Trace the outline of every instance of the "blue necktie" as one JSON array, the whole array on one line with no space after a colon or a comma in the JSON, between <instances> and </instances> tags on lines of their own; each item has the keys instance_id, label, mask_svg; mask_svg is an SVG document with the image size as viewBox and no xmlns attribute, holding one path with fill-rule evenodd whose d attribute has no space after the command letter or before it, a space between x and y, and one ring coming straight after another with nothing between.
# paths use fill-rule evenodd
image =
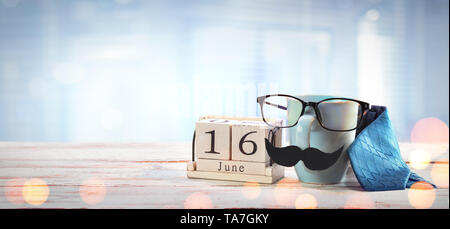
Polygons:
<instances>
[{"instance_id":1,"label":"blue necktie","mask_svg":"<svg viewBox=\"0 0 450 229\"><path fill-rule=\"evenodd\" d=\"M411 187L411 185L418 181L426 181L421 177L411 171L401 157L398 143L390 121L386 107L380 106L372 106L371 110L364 116L361 124L356 133L356 137L353 143L348 148L348 153L352 167L357 179L364 190L370 191L401 190ZM430 183L434 187L436 186Z\"/></svg>"}]
</instances>

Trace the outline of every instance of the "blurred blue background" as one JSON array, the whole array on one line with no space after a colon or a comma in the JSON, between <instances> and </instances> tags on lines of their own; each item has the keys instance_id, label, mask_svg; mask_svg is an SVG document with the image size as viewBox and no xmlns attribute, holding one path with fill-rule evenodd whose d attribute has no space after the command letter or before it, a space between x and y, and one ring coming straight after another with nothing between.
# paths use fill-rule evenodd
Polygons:
<instances>
[{"instance_id":1,"label":"blurred blue background","mask_svg":"<svg viewBox=\"0 0 450 229\"><path fill-rule=\"evenodd\" d=\"M438 118L448 125L449 121L449 0L194 0L159 1L141 0L0 0L0 141L72 141L76 142L111 141L153 142L160 141L187 141L191 138L195 120L202 115L220 115L259 116L256 96L270 93L307 94L327 94L357 98L373 104L388 105L396 133L401 141L409 141L411 131L417 121L429 117Z\"/></svg>"}]
</instances>

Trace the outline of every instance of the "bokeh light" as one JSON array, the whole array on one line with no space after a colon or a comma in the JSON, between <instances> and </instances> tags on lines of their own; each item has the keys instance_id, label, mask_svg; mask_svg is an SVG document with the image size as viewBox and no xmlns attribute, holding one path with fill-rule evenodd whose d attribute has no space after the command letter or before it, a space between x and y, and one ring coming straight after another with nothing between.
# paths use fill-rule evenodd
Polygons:
<instances>
[{"instance_id":1,"label":"bokeh light","mask_svg":"<svg viewBox=\"0 0 450 229\"><path fill-rule=\"evenodd\" d=\"M449 188L449 166L448 161L440 160L433 164L431 171L431 177L434 184L441 188Z\"/></svg>"},{"instance_id":2,"label":"bokeh light","mask_svg":"<svg viewBox=\"0 0 450 229\"><path fill-rule=\"evenodd\" d=\"M213 207L212 202L210 198L207 194L200 192L195 192L188 196L186 200L185 199L184 208L187 209L209 209Z\"/></svg>"},{"instance_id":3,"label":"bokeh light","mask_svg":"<svg viewBox=\"0 0 450 229\"><path fill-rule=\"evenodd\" d=\"M446 123L434 117L425 118L418 121L413 128L411 135L411 142L418 143L449 143L449 129Z\"/></svg>"},{"instance_id":4,"label":"bokeh light","mask_svg":"<svg viewBox=\"0 0 450 229\"><path fill-rule=\"evenodd\" d=\"M380 15L379 11L374 9L370 9L372 10L368 10L365 16L366 16L367 19L371 21L377 21L379 19Z\"/></svg>"},{"instance_id":5,"label":"bokeh light","mask_svg":"<svg viewBox=\"0 0 450 229\"><path fill-rule=\"evenodd\" d=\"M274 193L275 200L277 204L283 207L290 207L294 206L296 197L298 193L294 186L291 185L294 183L298 184L299 182L298 180L289 178L284 178L277 183L275 188Z\"/></svg>"},{"instance_id":6,"label":"bokeh light","mask_svg":"<svg viewBox=\"0 0 450 229\"><path fill-rule=\"evenodd\" d=\"M6 183L4 189L4 194L7 200L13 204L18 205L23 204L25 201L23 197L22 192L23 186L26 180L22 178L12 178L14 179L9 179Z\"/></svg>"},{"instance_id":7,"label":"bokeh light","mask_svg":"<svg viewBox=\"0 0 450 229\"><path fill-rule=\"evenodd\" d=\"M84 202L90 205L95 205L103 201L105 197L107 192L107 188L103 180L99 178L93 177L95 178L90 178L83 181L81 185L79 190L80 194L81 197Z\"/></svg>"},{"instance_id":8,"label":"bokeh light","mask_svg":"<svg viewBox=\"0 0 450 229\"><path fill-rule=\"evenodd\" d=\"M23 186L22 192L24 200L29 204L36 206L38 206L46 202L48 198L49 194L49 188L47 184L44 180L36 178L26 180Z\"/></svg>"},{"instance_id":9,"label":"bokeh light","mask_svg":"<svg viewBox=\"0 0 450 229\"><path fill-rule=\"evenodd\" d=\"M302 194L298 196L295 201L295 205L296 209L316 209L317 207L317 201L315 197L313 195L309 194Z\"/></svg>"},{"instance_id":10,"label":"bokeh light","mask_svg":"<svg viewBox=\"0 0 450 229\"><path fill-rule=\"evenodd\" d=\"M260 184L256 182L247 182L243 184L242 194L243 194L245 198L250 199L255 199L259 197L261 192Z\"/></svg>"},{"instance_id":11,"label":"bokeh light","mask_svg":"<svg viewBox=\"0 0 450 229\"><path fill-rule=\"evenodd\" d=\"M436 195L434 188L428 183L420 181L421 182L418 182L414 183L408 191L408 198L410 203L414 208L421 209L426 209L431 207L434 202Z\"/></svg>"},{"instance_id":12,"label":"bokeh light","mask_svg":"<svg viewBox=\"0 0 450 229\"><path fill-rule=\"evenodd\" d=\"M375 204L370 195L364 192L358 192L351 194L348 198L344 206L345 209L371 209L375 208Z\"/></svg>"},{"instance_id":13,"label":"bokeh light","mask_svg":"<svg viewBox=\"0 0 450 229\"><path fill-rule=\"evenodd\" d=\"M420 170L427 168L429 166L431 159L430 153L427 151L422 149L418 149L413 151L412 151L409 157L409 161L411 166L415 169Z\"/></svg>"}]
</instances>

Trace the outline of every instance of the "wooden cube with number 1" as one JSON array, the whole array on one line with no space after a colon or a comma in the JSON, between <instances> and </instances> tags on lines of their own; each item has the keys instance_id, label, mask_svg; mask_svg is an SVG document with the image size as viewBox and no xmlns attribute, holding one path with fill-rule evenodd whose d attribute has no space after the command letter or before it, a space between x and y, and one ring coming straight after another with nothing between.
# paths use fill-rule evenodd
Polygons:
<instances>
[{"instance_id":1,"label":"wooden cube with number 1","mask_svg":"<svg viewBox=\"0 0 450 229\"><path fill-rule=\"evenodd\" d=\"M195 145L196 157L202 159L214 159L231 160L231 153L230 149L231 145L231 127L234 122L233 120L219 119L205 119L199 120L196 124L196 134Z\"/></svg>"}]
</instances>

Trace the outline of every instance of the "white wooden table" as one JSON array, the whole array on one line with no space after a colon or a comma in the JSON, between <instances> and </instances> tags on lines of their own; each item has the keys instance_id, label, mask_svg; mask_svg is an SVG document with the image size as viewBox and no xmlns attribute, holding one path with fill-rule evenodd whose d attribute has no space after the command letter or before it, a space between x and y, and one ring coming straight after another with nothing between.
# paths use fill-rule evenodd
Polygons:
<instances>
[{"instance_id":1,"label":"white wooden table","mask_svg":"<svg viewBox=\"0 0 450 229\"><path fill-rule=\"evenodd\" d=\"M317 185L301 183L297 180L294 168L287 168L285 178L276 184L268 185L238 182L190 179L186 178L186 164L191 158L191 143L143 144L117 144L32 143L14 142L0 142L0 208L194 208L198 207L217 208L350 208L412 208L416 207L449 208L448 170L448 145L422 145L405 143L401 144L403 158L408 160L414 150L425 149L430 154L430 164L425 164L423 169L413 171L430 180L437 180L440 185L439 189L425 190L411 189L407 190L378 192L366 192L361 189L354 175L350 169L342 183L335 185Z\"/></svg>"}]
</instances>

